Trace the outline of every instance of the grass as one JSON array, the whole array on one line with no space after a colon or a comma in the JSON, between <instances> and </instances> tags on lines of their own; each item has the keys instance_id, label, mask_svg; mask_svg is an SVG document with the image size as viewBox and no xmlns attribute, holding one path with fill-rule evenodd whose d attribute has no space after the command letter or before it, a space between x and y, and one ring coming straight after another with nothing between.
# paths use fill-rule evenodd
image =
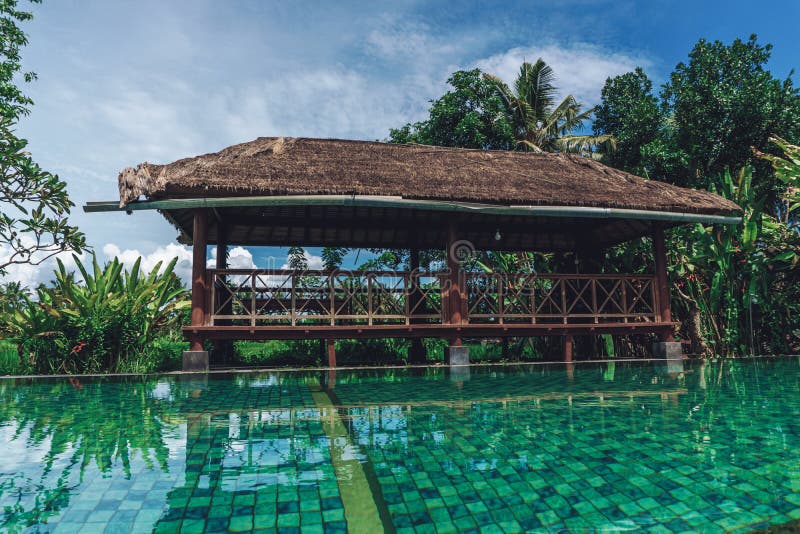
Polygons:
<instances>
[{"instance_id":1,"label":"grass","mask_svg":"<svg viewBox=\"0 0 800 534\"><path fill-rule=\"evenodd\" d=\"M180 370L182 366L182 352L188 350L189 346L188 342L175 340L169 337L156 338L156 339L140 353L138 357L121 361L119 367L118 372L125 373L150 373L164 371Z\"/></svg>"},{"instance_id":2,"label":"grass","mask_svg":"<svg viewBox=\"0 0 800 534\"><path fill-rule=\"evenodd\" d=\"M290 341L272 340L264 342L240 341L234 343L234 359L237 364L268 367L287 367L320 366L328 364L324 340L304 340ZM344 366L385 365L403 365L408 363L409 340L400 339L365 339L361 340L336 340L337 365ZM125 373L148 373L181 369L183 351L188 350L188 343L174 336L164 336L155 340L136 357L121 362L118 371ZM501 340L487 340L469 344L471 362L496 362L542 360L542 355L551 352L537 340L522 340L510 339L505 349ZM0 375L25 374L31 372L20 365L16 344L0 339ZM427 363L440 363L445 361L447 342L440 339L426 339Z\"/></svg>"},{"instance_id":3,"label":"grass","mask_svg":"<svg viewBox=\"0 0 800 534\"><path fill-rule=\"evenodd\" d=\"M299 366L319 366L328 364L324 341L316 340L284 341L272 340L267 342L239 341L234 343L234 360L239 364L270 367ZM384 365L402 365L408 363L408 350L411 342L401 339L364 339L360 340L339 340L335 342L338 366ZM500 340L489 340L478 343L469 343L471 362L491 362L540 360L544 351L540 341L520 340L512 339L505 348ZM440 363L445 361L447 342L439 339L424 339L428 363Z\"/></svg>"},{"instance_id":4,"label":"grass","mask_svg":"<svg viewBox=\"0 0 800 534\"><path fill-rule=\"evenodd\" d=\"M174 340L168 337L158 338L141 352L138 357L121 361L118 371L124 373L149 373L163 371L180 370L182 365L182 352L188 349L188 342ZM20 365L19 357L16 344L7 340L0 340L0 375L12 375L29 374L32 370Z\"/></svg>"},{"instance_id":5,"label":"grass","mask_svg":"<svg viewBox=\"0 0 800 534\"><path fill-rule=\"evenodd\" d=\"M5 340L0 340L0 375L5 375L22 374L22 371L17 350L17 346L15 343Z\"/></svg>"}]
</instances>

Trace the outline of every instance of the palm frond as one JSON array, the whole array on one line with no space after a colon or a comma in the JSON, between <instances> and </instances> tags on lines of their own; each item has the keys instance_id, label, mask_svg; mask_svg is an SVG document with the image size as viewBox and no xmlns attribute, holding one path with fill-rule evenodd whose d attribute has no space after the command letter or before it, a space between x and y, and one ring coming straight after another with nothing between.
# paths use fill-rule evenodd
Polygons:
<instances>
[{"instance_id":1,"label":"palm frond","mask_svg":"<svg viewBox=\"0 0 800 534\"><path fill-rule=\"evenodd\" d=\"M585 118L580 110L581 106L572 95L568 95L562 101L548 116L542 127L550 135L554 137L559 137L569 132L581 127Z\"/></svg>"},{"instance_id":2,"label":"palm frond","mask_svg":"<svg viewBox=\"0 0 800 534\"><path fill-rule=\"evenodd\" d=\"M600 135L570 135L560 137L557 141L559 148L562 152L577 153L586 155L595 153L599 149L605 152L613 152L616 148L616 140L613 135L606 134Z\"/></svg>"},{"instance_id":3,"label":"palm frond","mask_svg":"<svg viewBox=\"0 0 800 534\"><path fill-rule=\"evenodd\" d=\"M517 97L527 102L535 113L537 121L541 122L549 113L554 103L557 90L554 84L555 76L552 69L540 57L534 65L524 61L521 67L519 74L515 82L515 88Z\"/></svg>"},{"instance_id":4,"label":"palm frond","mask_svg":"<svg viewBox=\"0 0 800 534\"><path fill-rule=\"evenodd\" d=\"M516 140L517 147L521 146L523 151L528 151L537 153L541 153L546 152L542 148L530 141L526 139Z\"/></svg>"}]
</instances>

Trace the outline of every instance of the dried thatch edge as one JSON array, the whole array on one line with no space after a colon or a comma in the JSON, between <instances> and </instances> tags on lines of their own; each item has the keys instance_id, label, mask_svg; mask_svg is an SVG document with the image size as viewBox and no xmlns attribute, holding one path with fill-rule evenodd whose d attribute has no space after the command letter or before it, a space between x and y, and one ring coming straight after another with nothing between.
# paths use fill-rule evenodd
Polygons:
<instances>
[{"instance_id":1,"label":"dried thatch edge","mask_svg":"<svg viewBox=\"0 0 800 534\"><path fill-rule=\"evenodd\" d=\"M166 174L165 169L161 168L155 180L149 172L151 165L145 162L140 164L135 167L127 167L120 171L118 178L118 182L120 198L119 206L122 208L131 203L136 201L142 196L149 197L159 190L163 190L166 185Z\"/></svg>"}]
</instances>

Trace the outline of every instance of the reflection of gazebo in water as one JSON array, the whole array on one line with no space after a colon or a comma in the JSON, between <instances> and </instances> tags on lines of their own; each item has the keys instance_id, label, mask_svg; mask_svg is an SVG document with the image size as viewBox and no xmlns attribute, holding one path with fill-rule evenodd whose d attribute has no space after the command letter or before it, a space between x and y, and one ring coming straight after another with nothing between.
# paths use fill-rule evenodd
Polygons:
<instances>
[{"instance_id":1,"label":"reflection of gazebo in water","mask_svg":"<svg viewBox=\"0 0 800 534\"><path fill-rule=\"evenodd\" d=\"M329 362L334 365L333 339L373 337L448 338L451 361L465 358L462 337L563 335L565 360L571 360L572 335L655 333L667 344L673 339L663 231L688 222L727 224L739 222L737 205L709 192L686 189L641 178L577 156L470 150L354 141L278 138L261 138L214 153L163 165L143 164L120 173L120 202L89 203L85 211L158 209L179 230L182 242L193 244L192 323L184 330L192 345L185 358L186 365L208 366L203 340L312 338L329 340ZM461 268L463 258L475 250L580 252L581 259L596 257L604 248L642 236L652 236L655 261L652 274L534 273L477 273ZM411 250L409 272L346 271L228 270L225 249L230 246L339 246L359 248L397 248ZM440 272L419 271L419 250L447 250L447 268ZM216 269L204 269L208 244L218 245ZM658 345L659 352L679 350L677 345Z\"/></svg>"},{"instance_id":2,"label":"reflection of gazebo in water","mask_svg":"<svg viewBox=\"0 0 800 534\"><path fill-rule=\"evenodd\" d=\"M166 509L154 527L154 532L175 532L182 521L184 530L213 531L280 527L279 518L289 516L293 526L306 527L306 518L299 519L302 510L330 530L394 531L393 517L382 494L395 482L381 483L380 471L407 475L422 458L431 463L473 465L497 456L497 451L465 445L465 436L479 434L488 440L493 433L511 437L536 424L543 437L529 442L530 451L542 451L557 444L559 453L541 466L554 466L584 453L580 448L564 446L586 432L585 421L598 422L591 430L611 446L621 423L641 428L656 413L669 414L694 387L692 382L670 375L663 368L610 362L604 366L604 381L597 382L597 368L586 367L569 376L559 366L525 365L511 373L497 373L497 368L479 367L468 382L454 381L442 367L400 370L391 382L359 372L240 374L237 390L226 389L223 381L183 377L175 397L183 399L179 412L186 422L185 463L181 483L169 491ZM516 455L504 458L496 471L499 477L525 471ZM453 486L462 475L449 469L446 481ZM401 455L403 463L382 461L384 455ZM363 527L365 513L372 512L373 529ZM237 520L218 512L235 508ZM330 374L339 374L335 387ZM617 421L614 414L626 414Z\"/></svg>"}]
</instances>

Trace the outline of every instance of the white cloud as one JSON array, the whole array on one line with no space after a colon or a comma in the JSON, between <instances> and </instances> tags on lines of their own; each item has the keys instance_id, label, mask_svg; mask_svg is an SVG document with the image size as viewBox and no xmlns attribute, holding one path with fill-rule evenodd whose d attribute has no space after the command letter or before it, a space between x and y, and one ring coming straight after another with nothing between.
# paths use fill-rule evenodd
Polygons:
<instances>
[{"instance_id":1,"label":"white cloud","mask_svg":"<svg viewBox=\"0 0 800 534\"><path fill-rule=\"evenodd\" d=\"M228 268L233 269L256 269L257 267L254 262L252 253L248 250L240 246L237 246L230 249L228 253ZM212 247L211 251L211 255L208 261L209 268L213 268L216 264L217 252L217 247Z\"/></svg>"},{"instance_id":2,"label":"white cloud","mask_svg":"<svg viewBox=\"0 0 800 534\"><path fill-rule=\"evenodd\" d=\"M499 77L510 85L516 77L523 61L534 62L540 57L553 68L556 78L555 84L560 90L561 97L571 94L588 107L599 103L601 90L607 77L611 77L631 71L638 66L647 67L652 63L642 54L610 51L602 47L589 44L577 44L566 46L551 44L544 46L516 47L477 61L476 65L483 71Z\"/></svg>"},{"instance_id":3,"label":"white cloud","mask_svg":"<svg viewBox=\"0 0 800 534\"><path fill-rule=\"evenodd\" d=\"M421 60L426 65L436 61L440 58L450 56L458 52L460 43L456 41L450 36L444 36L435 32L426 24L385 18L382 22L366 36L367 51L382 59L398 62L413 63L419 68Z\"/></svg>"},{"instance_id":4,"label":"white cloud","mask_svg":"<svg viewBox=\"0 0 800 534\"><path fill-rule=\"evenodd\" d=\"M57 268L57 260L61 260L68 270L75 270L75 263L72 252L67 251L48 258L37 265L27 264L11 264L6 269L6 274L0 281L3 283L18 282L25 287L33 288L41 283L47 283L55 279L54 272ZM4 263L11 258L13 251L8 245L0 243L0 264ZM33 239L25 234L22 238L24 246L29 246L33 245ZM77 255L81 261L86 257L85 253ZM35 254L33 259L37 260L43 257Z\"/></svg>"},{"instance_id":5,"label":"white cloud","mask_svg":"<svg viewBox=\"0 0 800 534\"><path fill-rule=\"evenodd\" d=\"M588 104L597 102L604 77L650 64L633 53L613 52L592 44L534 46L508 49L514 43L532 42L531 25L539 36L547 24L532 25L522 16L524 29L506 23L506 16L491 9L459 24L444 23L414 3L364 4L320 11L309 18L307 5L288 3L280 8L247 1L235 7L214 3L145 1L134 5L88 0L76 6L56 2L37 7L24 57L41 78L26 89L37 103L20 126L20 133L31 140L30 149L42 167L60 172L75 203L117 198L116 176L121 168L144 161L163 163L215 150L260 136L301 136L376 139L387 137L389 129L424 118L430 100L445 92L445 80L454 70L478 66L511 81L522 61L544 57L555 69L559 86ZM165 256L176 231L157 213L136 212L131 218L123 214L85 214L76 209L71 216L98 251L112 243L128 260L145 251L147 257ZM52 263L45 269L18 268L13 276L30 280L49 279ZM188 280L190 258L179 267L179 274Z\"/></svg>"},{"instance_id":6,"label":"white cloud","mask_svg":"<svg viewBox=\"0 0 800 534\"><path fill-rule=\"evenodd\" d=\"M406 84L390 84L370 78L358 70L327 66L318 68L298 70L261 83L253 83L219 92L213 96L208 105L209 122L222 126L227 138L245 142L259 136L289 136L373 139L385 137L390 127L402 124L408 120L402 109L403 104L411 98L412 92ZM420 106L424 105L424 99L420 98Z\"/></svg>"},{"instance_id":7,"label":"white cloud","mask_svg":"<svg viewBox=\"0 0 800 534\"><path fill-rule=\"evenodd\" d=\"M149 254L142 254L139 250L131 249L121 250L119 246L113 243L107 243L101 248L107 259L117 258L129 269L141 257L141 268L146 272L150 272L158 262L162 262L161 269L174 258L178 258L174 271L181 279L188 283L191 279L192 261L192 251L190 247L174 243L159 247Z\"/></svg>"}]
</instances>

